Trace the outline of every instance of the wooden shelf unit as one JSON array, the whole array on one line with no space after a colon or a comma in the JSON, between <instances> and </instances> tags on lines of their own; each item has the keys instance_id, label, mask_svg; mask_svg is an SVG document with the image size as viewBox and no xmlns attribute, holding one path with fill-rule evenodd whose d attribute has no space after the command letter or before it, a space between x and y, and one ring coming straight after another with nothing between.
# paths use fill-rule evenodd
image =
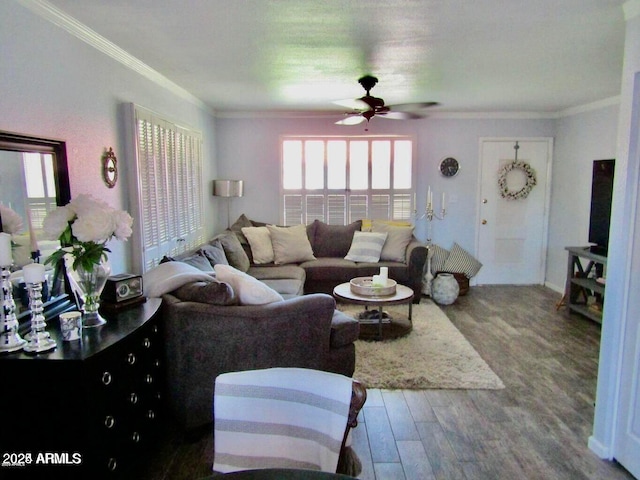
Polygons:
<instances>
[{"instance_id":1,"label":"wooden shelf unit","mask_svg":"<svg viewBox=\"0 0 640 480\"><path fill-rule=\"evenodd\" d=\"M577 312L599 323L602 323L602 309L598 310L591 308L587 303L589 297L596 297L596 302L602 307L605 295L605 285L596 281L596 278L604 277L606 272L607 257L602 255L591 252L589 247L564 247L568 252L568 258L567 275L565 287L565 300L568 313ZM586 261L586 266L582 264Z\"/></svg>"}]
</instances>

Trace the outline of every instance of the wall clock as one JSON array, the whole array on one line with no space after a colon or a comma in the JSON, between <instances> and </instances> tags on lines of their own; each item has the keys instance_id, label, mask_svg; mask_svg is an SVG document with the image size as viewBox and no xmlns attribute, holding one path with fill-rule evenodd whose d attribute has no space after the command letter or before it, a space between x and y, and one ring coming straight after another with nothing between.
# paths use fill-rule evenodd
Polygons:
<instances>
[{"instance_id":1,"label":"wall clock","mask_svg":"<svg viewBox=\"0 0 640 480\"><path fill-rule=\"evenodd\" d=\"M452 177L456 175L459 171L459 164L456 159L451 157L447 157L442 160L439 167L441 174L446 177Z\"/></svg>"}]
</instances>

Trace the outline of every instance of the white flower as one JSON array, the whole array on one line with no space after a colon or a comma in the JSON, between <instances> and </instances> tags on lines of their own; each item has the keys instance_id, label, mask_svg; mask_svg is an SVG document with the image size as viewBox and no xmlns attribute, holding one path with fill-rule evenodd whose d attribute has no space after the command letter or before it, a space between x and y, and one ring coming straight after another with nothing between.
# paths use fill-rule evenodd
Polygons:
<instances>
[{"instance_id":1,"label":"white flower","mask_svg":"<svg viewBox=\"0 0 640 480\"><path fill-rule=\"evenodd\" d=\"M20 232L23 228L23 223L22 219L15 211L10 208L0 204L0 213L2 225L2 231L9 234L15 234Z\"/></svg>"},{"instance_id":2,"label":"white flower","mask_svg":"<svg viewBox=\"0 0 640 480\"><path fill-rule=\"evenodd\" d=\"M81 242L87 242L104 243L114 234L115 226L114 217L111 210L97 209L92 209L90 214L79 215L72 225L72 234Z\"/></svg>"},{"instance_id":3,"label":"white flower","mask_svg":"<svg viewBox=\"0 0 640 480\"><path fill-rule=\"evenodd\" d=\"M119 240L126 240L132 233L132 229L133 219L127 212L123 211L114 211L114 217L116 226L114 233L115 237Z\"/></svg>"},{"instance_id":4,"label":"white flower","mask_svg":"<svg viewBox=\"0 0 640 480\"><path fill-rule=\"evenodd\" d=\"M43 222L43 229L48 239L53 240L57 240L67 228L69 223L75 216L75 212L68 206L62 206L64 207L59 207L49 213L45 218Z\"/></svg>"}]
</instances>

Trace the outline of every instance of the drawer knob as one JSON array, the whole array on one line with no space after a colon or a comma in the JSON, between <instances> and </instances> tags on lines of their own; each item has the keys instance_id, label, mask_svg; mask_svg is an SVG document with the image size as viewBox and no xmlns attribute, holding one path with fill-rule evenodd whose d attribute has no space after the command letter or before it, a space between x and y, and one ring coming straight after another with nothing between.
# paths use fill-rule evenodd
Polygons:
<instances>
[{"instance_id":1,"label":"drawer knob","mask_svg":"<svg viewBox=\"0 0 640 480\"><path fill-rule=\"evenodd\" d=\"M102 376L102 382L104 385L108 385L111 384L112 380L112 376L109 371L105 371Z\"/></svg>"},{"instance_id":2,"label":"drawer knob","mask_svg":"<svg viewBox=\"0 0 640 480\"><path fill-rule=\"evenodd\" d=\"M114 458L110 458L107 463L107 467L109 471L115 471L117 467L117 460Z\"/></svg>"},{"instance_id":3,"label":"drawer knob","mask_svg":"<svg viewBox=\"0 0 640 480\"><path fill-rule=\"evenodd\" d=\"M105 419L104 424L107 429L110 429L114 427L115 423L115 419L113 416L109 415L105 417Z\"/></svg>"},{"instance_id":4,"label":"drawer knob","mask_svg":"<svg viewBox=\"0 0 640 480\"><path fill-rule=\"evenodd\" d=\"M152 375L148 374L147 374L145 378L146 383L149 384L153 383L153 379Z\"/></svg>"},{"instance_id":5,"label":"drawer knob","mask_svg":"<svg viewBox=\"0 0 640 480\"><path fill-rule=\"evenodd\" d=\"M127 363L130 365L134 365L136 362L136 357L134 353L129 353L127 356Z\"/></svg>"},{"instance_id":6,"label":"drawer knob","mask_svg":"<svg viewBox=\"0 0 640 480\"><path fill-rule=\"evenodd\" d=\"M160 367L160 361L159 359L155 359L154 364L155 367L158 368Z\"/></svg>"},{"instance_id":7,"label":"drawer knob","mask_svg":"<svg viewBox=\"0 0 640 480\"><path fill-rule=\"evenodd\" d=\"M140 441L140 436L138 432L133 432L132 437L133 442L135 443L139 443Z\"/></svg>"},{"instance_id":8,"label":"drawer knob","mask_svg":"<svg viewBox=\"0 0 640 480\"><path fill-rule=\"evenodd\" d=\"M147 338L146 337L143 341L143 346L146 348L150 348L151 346L151 341Z\"/></svg>"},{"instance_id":9,"label":"drawer knob","mask_svg":"<svg viewBox=\"0 0 640 480\"><path fill-rule=\"evenodd\" d=\"M135 393L131 393L130 398L130 403L136 405L138 401L138 395L134 392Z\"/></svg>"},{"instance_id":10,"label":"drawer knob","mask_svg":"<svg viewBox=\"0 0 640 480\"><path fill-rule=\"evenodd\" d=\"M155 418L155 412L152 410L148 410L147 414L147 418L150 420L154 420Z\"/></svg>"},{"instance_id":11,"label":"drawer knob","mask_svg":"<svg viewBox=\"0 0 640 480\"><path fill-rule=\"evenodd\" d=\"M157 334L158 332L158 327L157 325L153 325L152 330L154 334Z\"/></svg>"}]
</instances>

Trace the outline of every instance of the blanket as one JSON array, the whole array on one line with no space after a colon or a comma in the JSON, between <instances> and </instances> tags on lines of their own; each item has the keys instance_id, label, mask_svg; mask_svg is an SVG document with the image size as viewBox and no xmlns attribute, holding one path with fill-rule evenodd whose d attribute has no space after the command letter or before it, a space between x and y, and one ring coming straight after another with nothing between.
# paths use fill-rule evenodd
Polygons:
<instances>
[{"instance_id":1,"label":"blanket","mask_svg":"<svg viewBox=\"0 0 640 480\"><path fill-rule=\"evenodd\" d=\"M207 273L187 263L174 261L170 262L162 263L143 275L143 281L144 295L149 298L152 297L161 297L163 294L171 292L184 285L196 281L213 282L213 272Z\"/></svg>"},{"instance_id":2,"label":"blanket","mask_svg":"<svg viewBox=\"0 0 640 480\"><path fill-rule=\"evenodd\" d=\"M297 468L335 472L348 418L352 391L352 379L339 374L300 368L273 368L269 369L220 374L215 381L214 406L214 442L215 446L213 470L217 472L227 472L257 468Z\"/></svg>"}]
</instances>

